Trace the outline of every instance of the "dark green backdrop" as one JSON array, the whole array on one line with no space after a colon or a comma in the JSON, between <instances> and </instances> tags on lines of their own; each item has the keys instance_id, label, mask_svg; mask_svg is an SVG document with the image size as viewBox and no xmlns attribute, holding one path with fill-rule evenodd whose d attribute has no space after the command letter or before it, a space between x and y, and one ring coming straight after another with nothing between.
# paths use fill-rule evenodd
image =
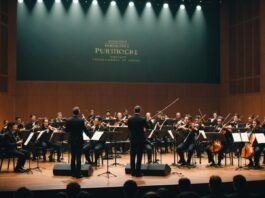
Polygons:
<instances>
[{"instance_id":1,"label":"dark green backdrop","mask_svg":"<svg viewBox=\"0 0 265 198\"><path fill-rule=\"evenodd\" d=\"M85 2L76 4L63 2L59 3L45 1L45 3L38 3L26 0L23 4L18 4L17 27L17 80L69 81L101 81L124 82L164 82L219 83L219 7L217 3L202 5L202 11L197 11L194 5L186 5L186 10L179 10L179 4L170 4L170 9L163 8L161 4L151 8L146 8L143 3L130 8L121 3L113 7L103 3L96 6ZM118 56L114 57L109 55L95 54L96 48L106 49L108 43L114 43L119 45L110 48L122 50L125 48L137 51L137 55Z\"/></svg>"}]
</instances>

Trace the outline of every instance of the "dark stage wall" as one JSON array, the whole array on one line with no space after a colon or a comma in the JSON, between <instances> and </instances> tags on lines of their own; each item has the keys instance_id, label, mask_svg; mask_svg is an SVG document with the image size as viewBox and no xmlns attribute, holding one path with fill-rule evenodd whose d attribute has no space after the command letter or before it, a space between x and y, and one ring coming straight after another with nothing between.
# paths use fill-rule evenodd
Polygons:
<instances>
[{"instance_id":1,"label":"dark stage wall","mask_svg":"<svg viewBox=\"0 0 265 198\"><path fill-rule=\"evenodd\" d=\"M203 83L219 83L219 5L218 1L202 5L202 10L198 11L195 4L187 3L185 10L179 9L179 2L169 3L170 8L163 8L163 3L155 0L150 8L145 6L146 1L135 1L135 6L131 8L126 0L118 1L116 6L111 6L109 1L98 1L98 5L94 5L90 2L80 1L76 4L70 1L61 0L61 3L56 3L52 0L45 0L43 4L28 0L23 0L25 2L17 5L17 80L52 81L70 81L117 82L138 82Z\"/></svg>"}]
</instances>

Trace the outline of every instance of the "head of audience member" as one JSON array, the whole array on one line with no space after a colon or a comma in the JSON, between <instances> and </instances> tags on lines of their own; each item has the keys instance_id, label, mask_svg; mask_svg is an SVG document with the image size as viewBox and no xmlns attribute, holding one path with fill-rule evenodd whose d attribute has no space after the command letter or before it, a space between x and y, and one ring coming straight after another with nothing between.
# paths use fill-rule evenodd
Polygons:
<instances>
[{"instance_id":1,"label":"head of audience member","mask_svg":"<svg viewBox=\"0 0 265 198\"><path fill-rule=\"evenodd\" d=\"M186 178L180 178L179 181L179 192L186 192L191 190L191 183L190 179Z\"/></svg>"},{"instance_id":2,"label":"head of audience member","mask_svg":"<svg viewBox=\"0 0 265 198\"><path fill-rule=\"evenodd\" d=\"M214 175L212 176L211 176L209 180L209 184L210 192L213 194L223 194L222 189L222 180L220 176Z\"/></svg>"},{"instance_id":3,"label":"head of audience member","mask_svg":"<svg viewBox=\"0 0 265 198\"><path fill-rule=\"evenodd\" d=\"M168 189L164 188L160 188L157 190L157 194L158 194L160 198L171 198L172 197Z\"/></svg>"},{"instance_id":4,"label":"head of audience member","mask_svg":"<svg viewBox=\"0 0 265 198\"><path fill-rule=\"evenodd\" d=\"M58 192L55 197L58 198L66 198L67 197L65 192Z\"/></svg>"},{"instance_id":5,"label":"head of audience member","mask_svg":"<svg viewBox=\"0 0 265 198\"><path fill-rule=\"evenodd\" d=\"M134 113L136 114L140 114L141 112L141 106L137 105L134 107Z\"/></svg>"},{"instance_id":6,"label":"head of audience member","mask_svg":"<svg viewBox=\"0 0 265 198\"><path fill-rule=\"evenodd\" d=\"M234 191L241 193L243 193L247 191L247 182L246 178L242 175L237 175L233 177L233 185Z\"/></svg>"},{"instance_id":7,"label":"head of audience member","mask_svg":"<svg viewBox=\"0 0 265 198\"><path fill-rule=\"evenodd\" d=\"M143 197L144 198L160 198L160 195L159 197L158 193L151 191L146 193L145 193Z\"/></svg>"},{"instance_id":8,"label":"head of audience member","mask_svg":"<svg viewBox=\"0 0 265 198\"><path fill-rule=\"evenodd\" d=\"M33 197L33 193L29 189L25 187L22 187L18 189L14 192L14 198L31 198Z\"/></svg>"},{"instance_id":9,"label":"head of audience member","mask_svg":"<svg viewBox=\"0 0 265 198\"><path fill-rule=\"evenodd\" d=\"M138 193L138 187L136 182L132 180L128 180L124 183L123 188L123 193L125 198L136 198Z\"/></svg>"},{"instance_id":10,"label":"head of audience member","mask_svg":"<svg viewBox=\"0 0 265 198\"><path fill-rule=\"evenodd\" d=\"M93 198L92 194L89 193L85 191L81 191L78 195L77 198Z\"/></svg>"},{"instance_id":11,"label":"head of audience member","mask_svg":"<svg viewBox=\"0 0 265 198\"><path fill-rule=\"evenodd\" d=\"M31 122L36 122L37 119L35 114L31 114L30 117Z\"/></svg>"},{"instance_id":12,"label":"head of audience member","mask_svg":"<svg viewBox=\"0 0 265 198\"><path fill-rule=\"evenodd\" d=\"M81 190L81 188L79 184L75 182L71 182L73 183L69 183L66 188L67 197L70 198L77 198L77 197Z\"/></svg>"},{"instance_id":13,"label":"head of audience member","mask_svg":"<svg viewBox=\"0 0 265 198\"><path fill-rule=\"evenodd\" d=\"M72 114L76 116L80 114L80 108L77 106L74 107L72 112L74 113Z\"/></svg>"},{"instance_id":14,"label":"head of audience member","mask_svg":"<svg viewBox=\"0 0 265 198\"><path fill-rule=\"evenodd\" d=\"M177 198L200 198L200 197L197 193L193 192L189 191L191 192L183 192L177 195Z\"/></svg>"}]
</instances>

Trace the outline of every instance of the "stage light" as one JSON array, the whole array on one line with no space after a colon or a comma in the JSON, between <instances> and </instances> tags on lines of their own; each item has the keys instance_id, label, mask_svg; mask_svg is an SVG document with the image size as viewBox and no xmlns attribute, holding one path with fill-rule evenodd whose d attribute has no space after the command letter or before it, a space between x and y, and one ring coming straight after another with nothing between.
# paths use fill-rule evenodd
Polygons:
<instances>
[{"instance_id":1,"label":"stage light","mask_svg":"<svg viewBox=\"0 0 265 198\"><path fill-rule=\"evenodd\" d=\"M55 0L55 3L60 3L60 0Z\"/></svg>"},{"instance_id":2,"label":"stage light","mask_svg":"<svg viewBox=\"0 0 265 198\"><path fill-rule=\"evenodd\" d=\"M73 3L76 4L78 3L78 0L73 0Z\"/></svg>"},{"instance_id":3,"label":"stage light","mask_svg":"<svg viewBox=\"0 0 265 198\"><path fill-rule=\"evenodd\" d=\"M181 10L184 10L185 9L185 5L183 4L181 4L180 7Z\"/></svg>"},{"instance_id":4,"label":"stage light","mask_svg":"<svg viewBox=\"0 0 265 198\"><path fill-rule=\"evenodd\" d=\"M18 0L18 3L21 3L19 4L23 3L23 0Z\"/></svg>"},{"instance_id":5,"label":"stage light","mask_svg":"<svg viewBox=\"0 0 265 198\"><path fill-rule=\"evenodd\" d=\"M98 4L97 0L93 0L92 3L92 5L97 5Z\"/></svg>"},{"instance_id":6,"label":"stage light","mask_svg":"<svg viewBox=\"0 0 265 198\"><path fill-rule=\"evenodd\" d=\"M150 2L147 2L146 5L147 8L150 8L152 6Z\"/></svg>"},{"instance_id":7,"label":"stage light","mask_svg":"<svg viewBox=\"0 0 265 198\"><path fill-rule=\"evenodd\" d=\"M202 8L200 5L197 5L196 8L199 12Z\"/></svg>"},{"instance_id":8,"label":"stage light","mask_svg":"<svg viewBox=\"0 0 265 198\"><path fill-rule=\"evenodd\" d=\"M169 7L168 3L164 3L163 6L163 8L168 8Z\"/></svg>"},{"instance_id":9,"label":"stage light","mask_svg":"<svg viewBox=\"0 0 265 198\"><path fill-rule=\"evenodd\" d=\"M111 3L111 6L115 6L116 5L116 1L111 1L110 5Z\"/></svg>"},{"instance_id":10,"label":"stage light","mask_svg":"<svg viewBox=\"0 0 265 198\"><path fill-rule=\"evenodd\" d=\"M43 3L43 0L37 0L38 3Z\"/></svg>"},{"instance_id":11,"label":"stage light","mask_svg":"<svg viewBox=\"0 0 265 198\"><path fill-rule=\"evenodd\" d=\"M129 2L129 6L132 7L134 6L134 2L130 1L132 2Z\"/></svg>"}]
</instances>

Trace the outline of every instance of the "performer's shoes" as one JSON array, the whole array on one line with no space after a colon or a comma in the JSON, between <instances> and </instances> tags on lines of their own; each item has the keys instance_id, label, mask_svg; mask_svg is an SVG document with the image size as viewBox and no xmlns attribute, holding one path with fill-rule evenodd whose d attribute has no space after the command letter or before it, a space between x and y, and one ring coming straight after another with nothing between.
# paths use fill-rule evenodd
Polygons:
<instances>
[{"instance_id":1,"label":"performer's shoes","mask_svg":"<svg viewBox=\"0 0 265 198\"><path fill-rule=\"evenodd\" d=\"M24 169L20 167L21 168L16 168L18 167L14 168L14 172L17 173L23 173L24 171Z\"/></svg>"},{"instance_id":2,"label":"performer's shoes","mask_svg":"<svg viewBox=\"0 0 265 198\"><path fill-rule=\"evenodd\" d=\"M254 168L257 169L261 169L262 168L259 164L255 164Z\"/></svg>"},{"instance_id":3,"label":"performer's shoes","mask_svg":"<svg viewBox=\"0 0 265 198\"><path fill-rule=\"evenodd\" d=\"M56 161L52 158L49 158L49 162L54 162Z\"/></svg>"},{"instance_id":4,"label":"performer's shoes","mask_svg":"<svg viewBox=\"0 0 265 198\"><path fill-rule=\"evenodd\" d=\"M216 165L214 161L212 161L211 163L210 161L210 166L215 166Z\"/></svg>"},{"instance_id":5,"label":"performer's shoes","mask_svg":"<svg viewBox=\"0 0 265 198\"><path fill-rule=\"evenodd\" d=\"M252 162L251 162L246 166L250 167L254 167L254 163Z\"/></svg>"},{"instance_id":6,"label":"performer's shoes","mask_svg":"<svg viewBox=\"0 0 265 198\"><path fill-rule=\"evenodd\" d=\"M62 162L62 160L61 159L57 159L57 162Z\"/></svg>"}]
</instances>

